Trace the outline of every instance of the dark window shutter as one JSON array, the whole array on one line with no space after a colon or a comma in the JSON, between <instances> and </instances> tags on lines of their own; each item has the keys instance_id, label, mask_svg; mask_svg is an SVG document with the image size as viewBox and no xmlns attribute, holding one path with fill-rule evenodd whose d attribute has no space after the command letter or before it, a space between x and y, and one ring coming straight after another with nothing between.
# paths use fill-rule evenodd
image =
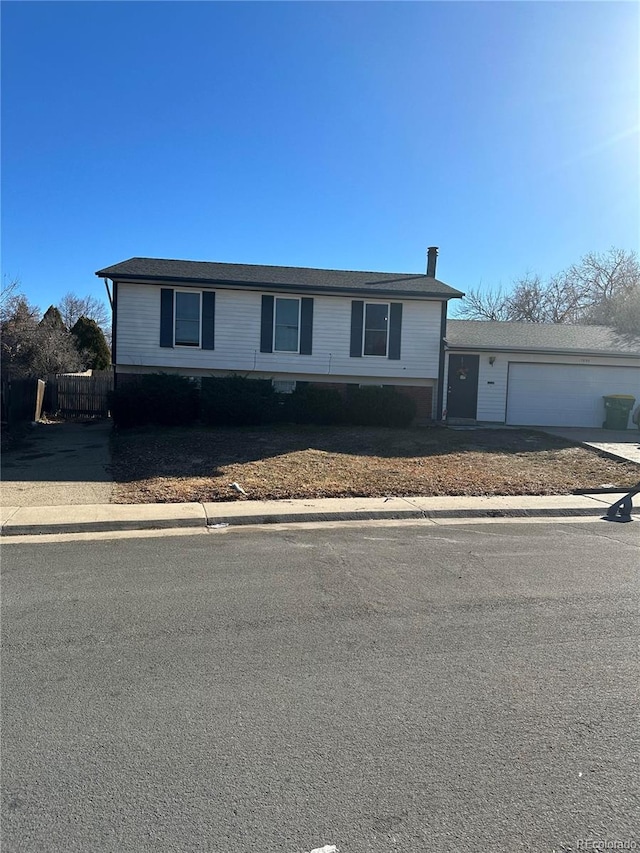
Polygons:
<instances>
[{"instance_id":1,"label":"dark window shutter","mask_svg":"<svg viewBox=\"0 0 640 853\"><path fill-rule=\"evenodd\" d=\"M301 315L300 338L300 354L312 355L313 312L314 302L313 298L301 298Z\"/></svg>"},{"instance_id":2,"label":"dark window shutter","mask_svg":"<svg viewBox=\"0 0 640 853\"><path fill-rule=\"evenodd\" d=\"M202 327L202 349L214 350L214 344L215 308L215 292L211 291L204 291L202 294L202 317L201 321Z\"/></svg>"},{"instance_id":3,"label":"dark window shutter","mask_svg":"<svg viewBox=\"0 0 640 853\"><path fill-rule=\"evenodd\" d=\"M274 297L269 295L262 295L261 318L260 352L273 352L273 333L274 311Z\"/></svg>"},{"instance_id":4,"label":"dark window shutter","mask_svg":"<svg viewBox=\"0 0 640 853\"><path fill-rule=\"evenodd\" d=\"M398 360L401 358L401 337L402 315L402 303L391 303L390 308L389 334L388 351L388 358Z\"/></svg>"},{"instance_id":5,"label":"dark window shutter","mask_svg":"<svg viewBox=\"0 0 640 853\"><path fill-rule=\"evenodd\" d=\"M364 301L354 301L351 304L352 308L351 313L351 329L350 352L350 357L362 357L362 351L363 322L364 308Z\"/></svg>"},{"instance_id":6,"label":"dark window shutter","mask_svg":"<svg viewBox=\"0 0 640 853\"><path fill-rule=\"evenodd\" d=\"M174 293L173 289L165 288L161 288L161 307L160 330L160 347L173 347L173 339L174 335L173 324L173 313Z\"/></svg>"}]
</instances>

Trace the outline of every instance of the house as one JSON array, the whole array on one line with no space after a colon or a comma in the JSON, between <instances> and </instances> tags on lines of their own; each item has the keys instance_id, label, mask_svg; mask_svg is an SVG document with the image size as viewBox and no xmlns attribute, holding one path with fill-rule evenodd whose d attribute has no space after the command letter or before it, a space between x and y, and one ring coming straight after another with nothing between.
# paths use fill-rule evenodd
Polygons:
<instances>
[{"instance_id":1,"label":"house","mask_svg":"<svg viewBox=\"0 0 640 853\"><path fill-rule=\"evenodd\" d=\"M604 419L603 395L630 394L640 401L640 339L618 335L607 327L480 321L447 320L447 301L465 295L436 279L437 247L428 248L426 274L372 272L136 258L100 270L95 274L112 282L113 318L112 357L116 383L145 372L173 372L194 377L238 374L272 380L277 390L290 393L302 381L343 389L350 385L387 385L415 399L419 419L500 423L520 425L601 427Z\"/></svg>"},{"instance_id":2,"label":"house","mask_svg":"<svg viewBox=\"0 0 640 853\"><path fill-rule=\"evenodd\" d=\"M448 320L446 336L447 355L446 374L447 391L445 405L447 418L518 425L602 427L605 415L603 395L631 394L640 402L640 339L618 334L608 327L481 321Z\"/></svg>"},{"instance_id":3,"label":"house","mask_svg":"<svg viewBox=\"0 0 640 853\"><path fill-rule=\"evenodd\" d=\"M448 300L464 294L436 279L437 248L428 249L426 274L353 271L135 258L98 270L97 275L112 283L113 321L112 359L117 383L133 375L152 372L175 372L193 377L239 374L272 380L278 391L293 391L297 382L316 382L329 387L370 384L392 386L415 399L419 419L437 418L443 407L445 360L444 340Z\"/></svg>"}]
</instances>

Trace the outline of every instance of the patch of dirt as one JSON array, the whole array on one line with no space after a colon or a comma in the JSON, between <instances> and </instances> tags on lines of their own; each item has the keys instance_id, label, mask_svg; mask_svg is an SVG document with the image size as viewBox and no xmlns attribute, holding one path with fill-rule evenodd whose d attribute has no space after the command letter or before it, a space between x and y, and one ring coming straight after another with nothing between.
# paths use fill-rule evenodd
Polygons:
<instances>
[{"instance_id":1,"label":"patch of dirt","mask_svg":"<svg viewBox=\"0 0 640 853\"><path fill-rule=\"evenodd\" d=\"M457 431L437 427L398 430L383 428L279 426L275 427L223 429L205 428L152 428L118 431L112 439L112 473L115 481L114 498L116 503L225 501L229 500L422 495L559 495L612 483L624 489L633 487L640 478L640 465L611 459L558 437L527 430L495 430ZM237 482L248 495L238 494L230 485Z\"/></svg>"}]
</instances>

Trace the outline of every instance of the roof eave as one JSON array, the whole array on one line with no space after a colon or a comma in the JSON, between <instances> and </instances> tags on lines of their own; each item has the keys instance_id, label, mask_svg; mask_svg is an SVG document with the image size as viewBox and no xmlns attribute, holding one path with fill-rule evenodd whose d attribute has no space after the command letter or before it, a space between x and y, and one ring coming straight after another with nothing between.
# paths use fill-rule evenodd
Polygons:
<instances>
[{"instance_id":1,"label":"roof eave","mask_svg":"<svg viewBox=\"0 0 640 853\"><path fill-rule=\"evenodd\" d=\"M195 286L265 291L272 290L280 292L291 292L310 291L324 293L355 294L381 296L446 300L463 297L464 293L451 288L449 293L441 293L434 291L405 291L358 287L349 287L263 282L253 282L198 278L192 278L180 276L154 276L134 274L119 275L108 269L96 271L95 276L124 282L156 284L167 283L197 285Z\"/></svg>"}]
</instances>

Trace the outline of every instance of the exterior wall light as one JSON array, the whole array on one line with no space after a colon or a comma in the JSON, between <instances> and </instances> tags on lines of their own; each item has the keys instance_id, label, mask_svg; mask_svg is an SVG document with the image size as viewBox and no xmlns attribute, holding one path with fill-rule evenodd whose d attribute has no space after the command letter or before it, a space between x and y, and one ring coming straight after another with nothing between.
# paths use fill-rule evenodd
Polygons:
<instances>
[{"instance_id":1,"label":"exterior wall light","mask_svg":"<svg viewBox=\"0 0 640 853\"><path fill-rule=\"evenodd\" d=\"M490 365L493 366L494 362L495 362L496 358L495 356L490 356L488 360Z\"/></svg>"}]
</instances>

